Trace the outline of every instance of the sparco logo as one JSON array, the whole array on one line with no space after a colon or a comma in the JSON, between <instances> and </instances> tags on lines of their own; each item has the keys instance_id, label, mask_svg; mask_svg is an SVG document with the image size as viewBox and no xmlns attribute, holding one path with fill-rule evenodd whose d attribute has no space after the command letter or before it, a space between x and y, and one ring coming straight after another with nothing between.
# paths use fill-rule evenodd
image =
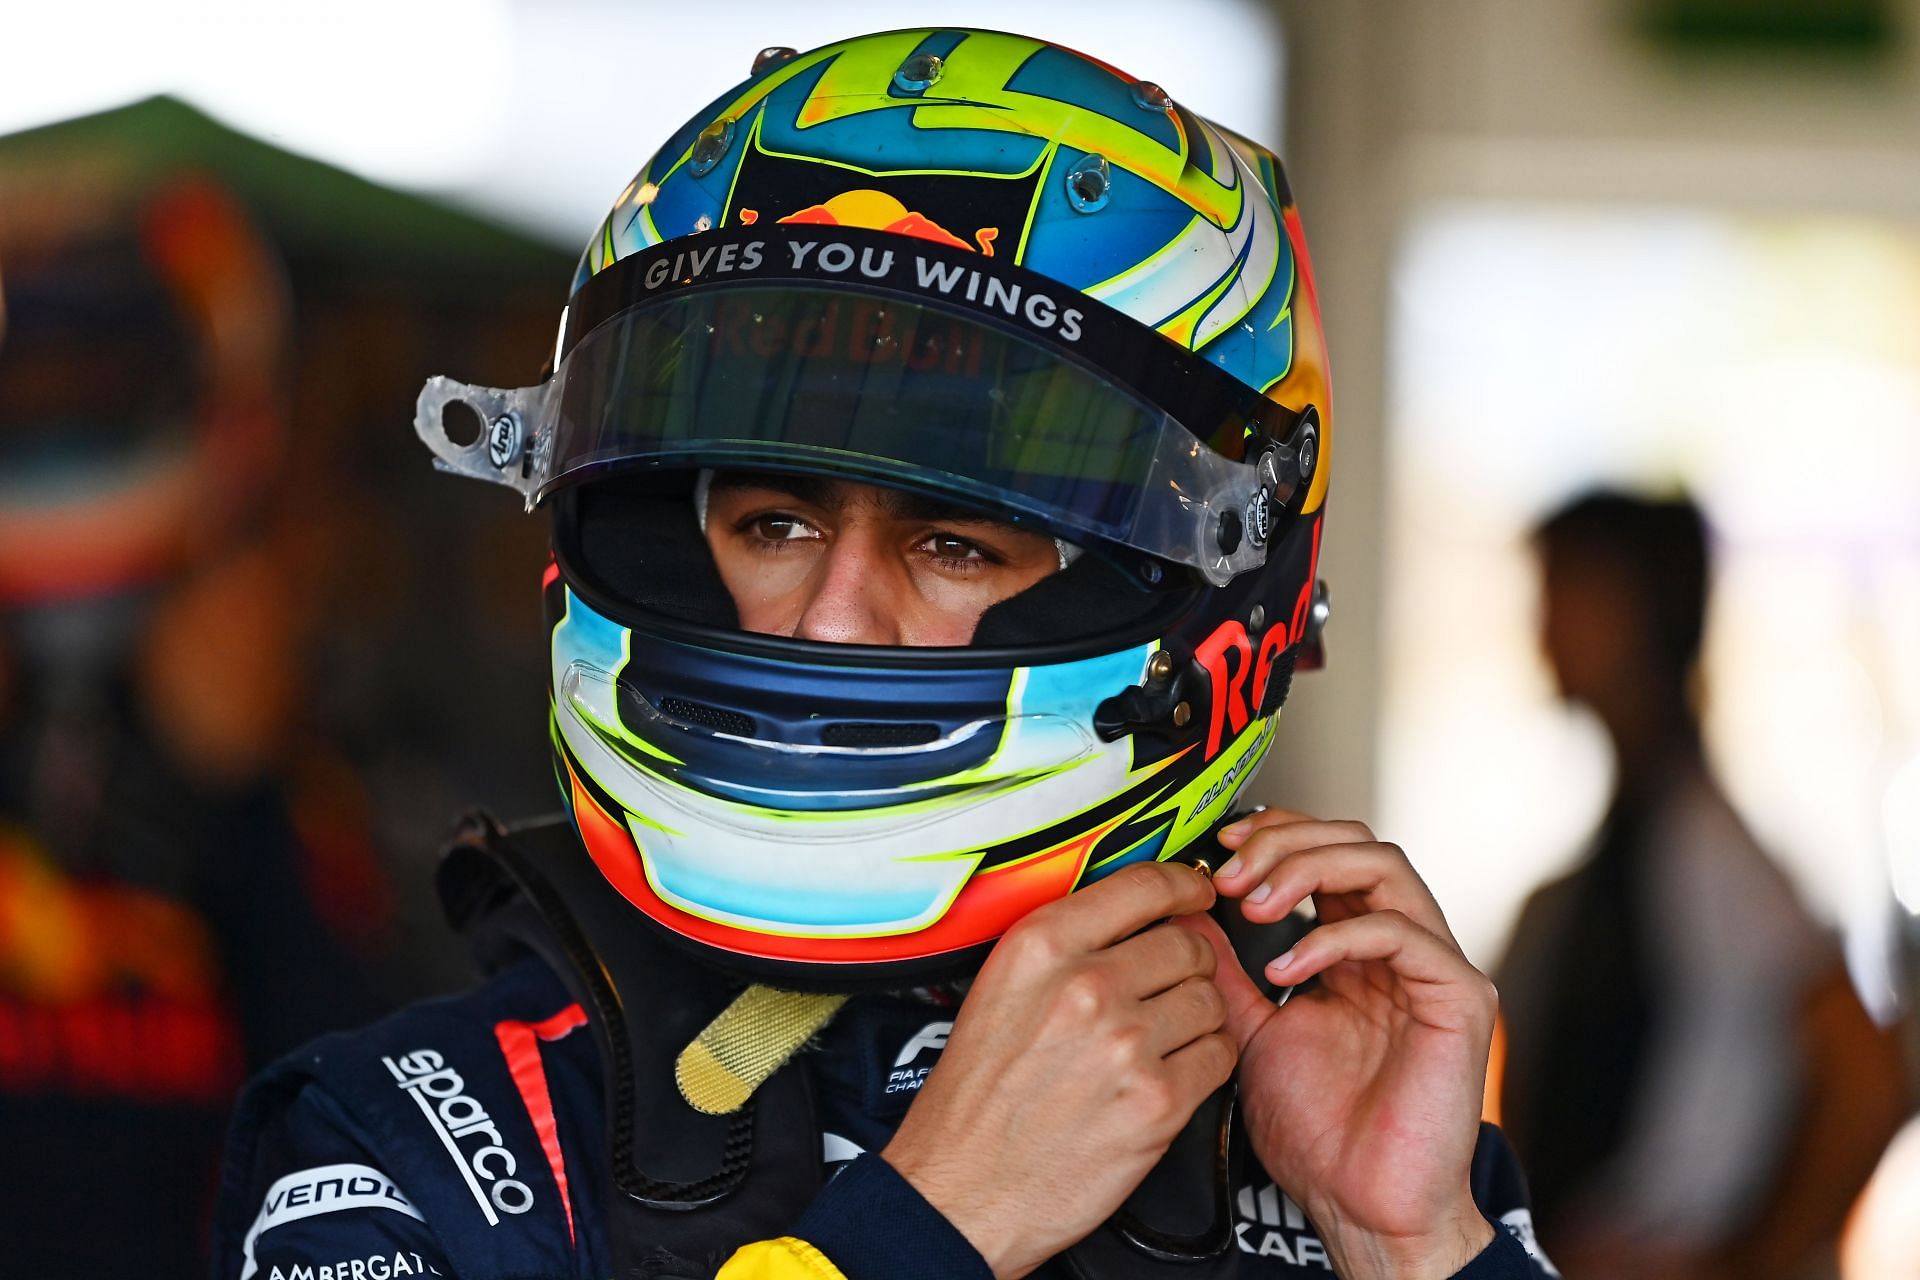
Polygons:
<instances>
[{"instance_id":1,"label":"sparco logo","mask_svg":"<svg viewBox=\"0 0 1920 1280\"><path fill-rule=\"evenodd\" d=\"M498 1212L523 1215L533 1207L534 1199L531 1188L511 1176L517 1171L517 1158L504 1146L502 1137L483 1106L465 1092L464 1080L437 1052L421 1048L398 1059L381 1059L401 1089L408 1091L455 1162L489 1225L499 1225Z\"/></svg>"}]
</instances>

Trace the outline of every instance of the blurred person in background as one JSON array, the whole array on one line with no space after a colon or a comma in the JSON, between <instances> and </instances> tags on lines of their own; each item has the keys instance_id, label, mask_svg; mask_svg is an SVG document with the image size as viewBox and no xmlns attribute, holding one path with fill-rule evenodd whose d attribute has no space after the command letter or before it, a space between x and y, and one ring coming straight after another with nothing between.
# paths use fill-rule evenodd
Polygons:
<instances>
[{"instance_id":1,"label":"blurred person in background","mask_svg":"<svg viewBox=\"0 0 1920 1280\"><path fill-rule=\"evenodd\" d=\"M1540 1238L1571 1280L1605 1277L1782 1277L1832 1274L1834 1239L1904 1109L1897 1041L1874 1025L1852 990L1837 943L1810 918L1786 879L1745 828L1712 774L1701 745L1697 668L1711 574L1706 528L1694 504L1594 492L1553 513L1535 532L1543 579L1542 643L1562 696L1593 711L1610 739L1616 764L1615 792L1590 854L1572 873L1536 892L1524 909L1498 977L1508 1038L1500 1114L1531 1174Z\"/></svg>"},{"instance_id":2,"label":"blurred person in background","mask_svg":"<svg viewBox=\"0 0 1920 1280\"><path fill-rule=\"evenodd\" d=\"M351 776L301 739L302 655L309 616L301 551L275 520L286 439L287 296L280 260L237 200L216 181L186 171L134 177L112 162L68 155L56 171L0 166L0 670L0 1180L0 1252L9 1274L77 1276L200 1276L217 1161L233 1093L246 1073L315 1034L377 1012L355 947L379 931L387 906Z\"/></svg>"}]
</instances>

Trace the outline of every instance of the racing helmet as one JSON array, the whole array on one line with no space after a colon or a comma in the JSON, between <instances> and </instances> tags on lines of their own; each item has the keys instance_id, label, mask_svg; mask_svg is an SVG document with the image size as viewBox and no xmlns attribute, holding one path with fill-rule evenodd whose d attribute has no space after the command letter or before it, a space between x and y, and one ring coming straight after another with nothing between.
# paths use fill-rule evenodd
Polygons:
<instances>
[{"instance_id":1,"label":"racing helmet","mask_svg":"<svg viewBox=\"0 0 1920 1280\"><path fill-rule=\"evenodd\" d=\"M542 583L551 630L550 732L559 786L599 873L638 914L725 968L795 984L920 980L963 971L1022 915L1133 862L1182 856L1219 823L1266 755L1295 668L1313 664L1325 603L1314 578L1329 470L1327 358L1301 223L1275 155L1191 113L1157 86L1059 45L998 32L923 28L759 54L751 76L682 126L636 176L585 249L544 382L504 391L433 378L420 395L416 427L445 470L507 484L553 515L553 558ZM986 612L966 647L913 648L823 643L743 632L700 529L699 477L725 467L820 475L934 494L1081 548L1060 571ZM459 405L479 421L450 434Z\"/></svg>"}]
</instances>

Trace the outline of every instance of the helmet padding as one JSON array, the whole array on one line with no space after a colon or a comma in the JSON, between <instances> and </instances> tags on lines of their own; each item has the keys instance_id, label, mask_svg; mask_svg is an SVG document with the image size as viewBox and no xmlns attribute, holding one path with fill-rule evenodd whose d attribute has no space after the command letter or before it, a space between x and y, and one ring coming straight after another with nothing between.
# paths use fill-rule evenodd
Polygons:
<instances>
[{"instance_id":1,"label":"helmet padding","mask_svg":"<svg viewBox=\"0 0 1920 1280\"><path fill-rule=\"evenodd\" d=\"M554 502L556 547L592 586L637 611L697 625L730 629L739 627L738 611L720 576L693 510L691 473L679 472L615 477L578 486L559 493Z\"/></svg>"}]
</instances>

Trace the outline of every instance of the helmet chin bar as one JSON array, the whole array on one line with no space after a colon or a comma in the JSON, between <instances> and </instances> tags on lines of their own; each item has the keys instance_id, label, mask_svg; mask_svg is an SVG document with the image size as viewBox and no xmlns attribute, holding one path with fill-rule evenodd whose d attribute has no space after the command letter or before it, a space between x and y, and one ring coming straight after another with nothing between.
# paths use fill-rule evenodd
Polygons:
<instances>
[{"instance_id":1,"label":"helmet chin bar","mask_svg":"<svg viewBox=\"0 0 1920 1280\"><path fill-rule=\"evenodd\" d=\"M755 759L751 774L737 771L731 781L704 785L775 807L830 786L838 802L901 803L924 791L1003 786L1060 772L1093 757L1102 747L1084 721L1044 709L967 720L946 733L906 742L880 731L898 726L874 720L816 718L808 723L820 740L807 741L756 730L749 718L682 699L656 699L618 676L577 660L560 672L555 704L595 738L616 751L637 749L653 771L672 776L697 776L702 767L726 756ZM877 773L910 770L924 762L925 778L885 782ZM976 760L959 768L941 764L958 756ZM749 836L767 834L750 823L739 830Z\"/></svg>"}]
</instances>

